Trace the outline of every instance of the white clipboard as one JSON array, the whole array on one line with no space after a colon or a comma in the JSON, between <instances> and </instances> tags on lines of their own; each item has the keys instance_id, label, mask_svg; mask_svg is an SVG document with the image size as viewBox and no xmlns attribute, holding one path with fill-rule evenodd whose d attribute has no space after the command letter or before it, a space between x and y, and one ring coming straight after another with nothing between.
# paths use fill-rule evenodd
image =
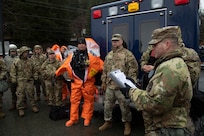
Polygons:
<instances>
[{"instance_id":1,"label":"white clipboard","mask_svg":"<svg viewBox=\"0 0 204 136\"><path fill-rule=\"evenodd\" d=\"M126 79L126 75L118 69L119 70L112 71L109 73L109 77L121 88L125 88L125 86L126 88L125 83L127 84L132 88L138 88L134 85L135 84L130 81L131 80Z\"/></svg>"}]
</instances>

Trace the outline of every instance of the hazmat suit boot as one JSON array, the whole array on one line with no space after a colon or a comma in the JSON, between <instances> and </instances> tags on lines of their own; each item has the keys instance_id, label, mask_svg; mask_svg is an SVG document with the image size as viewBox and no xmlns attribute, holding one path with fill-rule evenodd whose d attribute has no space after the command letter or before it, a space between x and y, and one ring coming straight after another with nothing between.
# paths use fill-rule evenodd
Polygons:
<instances>
[{"instance_id":1,"label":"hazmat suit boot","mask_svg":"<svg viewBox=\"0 0 204 136\"><path fill-rule=\"evenodd\" d=\"M108 121L104 121L106 122L101 126L99 127L99 131L103 131L107 129L112 127L112 122Z\"/></svg>"},{"instance_id":2,"label":"hazmat suit boot","mask_svg":"<svg viewBox=\"0 0 204 136\"><path fill-rule=\"evenodd\" d=\"M16 109L16 103L12 103L11 108L10 106L9 111L12 111Z\"/></svg>"},{"instance_id":3,"label":"hazmat suit boot","mask_svg":"<svg viewBox=\"0 0 204 136\"><path fill-rule=\"evenodd\" d=\"M0 118L4 118L6 115L3 111L0 111Z\"/></svg>"},{"instance_id":4,"label":"hazmat suit boot","mask_svg":"<svg viewBox=\"0 0 204 136\"><path fill-rule=\"evenodd\" d=\"M126 136L130 135L131 131L131 127L130 122L125 122L124 125L124 135Z\"/></svg>"},{"instance_id":5,"label":"hazmat suit boot","mask_svg":"<svg viewBox=\"0 0 204 136\"><path fill-rule=\"evenodd\" d=\"M89 126L91 121L87 119L85 119L84 122L84 126L87 127Z\"/></svg>"},{"instance_id":6,"label":"hazmat suit boot","mask_svg":"<svg viewBox=\"0 0 204 136\"><path fill-rule=\"evenodd\" d=\"M24 116L25 114L23 109L19 109L18 112L20 117Z\"/></svg>"},{"instance_id":7,"label":"hazmat suit boot","mask_svg":"<svg viewBox=\"0 0 204 136\"><path fill-rule=\"evenodd\" d=\"M35 106L33 106L32 109L34 113L40 112L39 111L39 109Z\"/></svg>"},{"instance_id":8,"label":"hazmat suit boot","mask_svg":"<svg viewBox=\"0 0 204 136\"><path fill-rule=\"evenodd\" d=\"M65 125L66 127L70 127L73 126L73 125L78 123L78 120L72 121L74 120L70 120L68 121L67 121Z\"/></svg>"}]
</instances>

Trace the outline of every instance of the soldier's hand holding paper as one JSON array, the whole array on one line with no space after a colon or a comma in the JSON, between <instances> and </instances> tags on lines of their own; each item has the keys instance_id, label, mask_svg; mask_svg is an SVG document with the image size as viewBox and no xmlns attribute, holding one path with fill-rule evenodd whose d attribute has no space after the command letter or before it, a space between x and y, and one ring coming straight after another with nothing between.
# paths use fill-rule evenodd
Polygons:
<instances>
[{"instance_id":1,"label":"soldier's hand holding paper","mask_svg":"<svg viewBox=\"0 0 204 136\"><path fill-rule=\"evenodd\" d=\"M127 99L128 97L129 99L129 92L130 88L137 88L135 84L135 82L132 78L128 77L126 77L126 75L122 72L119 70L114 70L116 71L111 71L109 75L110 78L119 86L121 91Z\"/></svg>"}]
</instances>

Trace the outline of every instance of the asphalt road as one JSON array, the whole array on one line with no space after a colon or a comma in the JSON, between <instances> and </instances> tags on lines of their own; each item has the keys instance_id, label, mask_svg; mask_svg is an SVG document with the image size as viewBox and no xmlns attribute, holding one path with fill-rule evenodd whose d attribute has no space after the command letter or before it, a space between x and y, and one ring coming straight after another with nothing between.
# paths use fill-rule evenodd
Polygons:
<instances>
[{"instance_id":1,"label":"asphalt road","mask_svg":"<svg viewBox=\"0 0 204 136\"><path fill-rule=\"evenodd\" d=\"M114 117L113 124L112 128L102 132L98 131L98 127L103 124L104 120L103 119L103 105L97 102L95 103L95 107L94 116L91 123L91 126L87 127L83 127L83 120L81 119L78 124L68 128L65 126L65 122L69 119L58 120L60 121L54 121L49 118L49 113L50 109L45 101L43 101L43 95L42 100L38 102L38 106L40 109L40 113L33 113L29 104L28 107L25 111L25 117L19 117L17 111L10 111L8 110L11 105L11 95L9 90L4 95L3 100L4 104L3 105L3 109L6 113L6 117L0 120L0 136L123 136L124 126L120 119L120 112L119 107L115 107L114 114L113 112ZM132 129L131 136L143 136L144 129L141 114L134 109L132 109L133 114ZM204 70L202 70L199 83L199 90L204 91Z\"/></svg>"}]
</instances>

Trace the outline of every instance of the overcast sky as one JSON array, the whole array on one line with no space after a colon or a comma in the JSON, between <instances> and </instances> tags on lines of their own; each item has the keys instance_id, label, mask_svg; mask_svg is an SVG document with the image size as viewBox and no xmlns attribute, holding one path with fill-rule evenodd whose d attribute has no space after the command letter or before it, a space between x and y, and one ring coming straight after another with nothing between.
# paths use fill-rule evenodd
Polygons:
<instances>
[{"instance_id":1,"label":"overcast sky","mask_svg":"<svg viewBox=\"0 0 204 136\"><path fill-rule=\"evenodd\" d=\"M204 0L200 0L200 9L204 10Z\"/></svg>"}]
</instances>

